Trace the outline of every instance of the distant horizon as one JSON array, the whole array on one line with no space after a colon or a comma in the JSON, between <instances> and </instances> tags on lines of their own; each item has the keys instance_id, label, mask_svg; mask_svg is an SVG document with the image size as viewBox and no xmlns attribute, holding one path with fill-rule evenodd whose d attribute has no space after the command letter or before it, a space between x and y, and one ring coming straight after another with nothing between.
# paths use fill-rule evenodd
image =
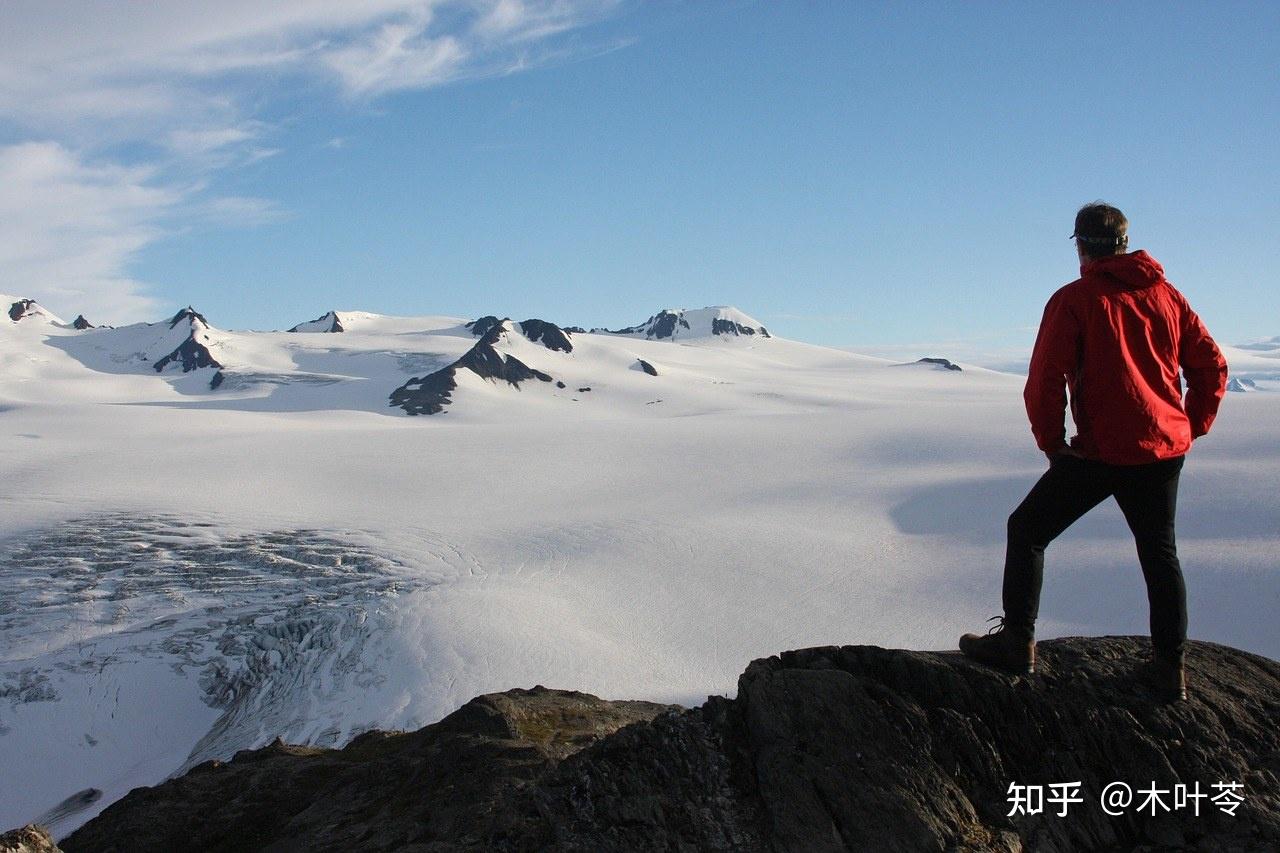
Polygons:
<instances>
[{"instance_id":1,"label":"distant horizon","mask_svg":"<svg viewBox=\"0 0 1280 853\"><path fill-rule=\"evenodd\" d=\"M1010 346L983 348L981 339L971 339L886 343L825 343L778 332L779 324L730 302L722 302L707 306L669 305L651 311L644 317L623 319L616 322L583 322L579 319L564 320L535 313L519 317L500 312L494 315L514 320L536 318L564 327L578 326L590 332L596 329L617 329L638 324L665 310L694 310L713 307L729 307L743 312L771 330L773 336L800 342L870 356L905 362L927 357L943 357L955 362L1018 375L1025 375L1028 368L1033 340L1024 347ZM449 317L464 320L473 320L496 312L473 314L444 311L429 311L417 314L372 311L356 306L329 308L306 317L275 326L257 324L233 326L221 323L193 301L189 300L153 317L132 321L153 324L165 321L186 308L192 308L206 317L213 326L228 331L257 332L285 332L297 325L321 319L331 311L339 313L368 313L391 317ZM1277 335L1247 340L1220 340L1223 345L1236 347L1276 342ZM37 303L68 323L85 312L58 310L36 298ZM18 294L0 294L18 299L35 298ZM93 325L127 325L98 323L92 317L84 316ZM1034 327L1028 332L1034 337Z\"/></svg>"}]
</instances>

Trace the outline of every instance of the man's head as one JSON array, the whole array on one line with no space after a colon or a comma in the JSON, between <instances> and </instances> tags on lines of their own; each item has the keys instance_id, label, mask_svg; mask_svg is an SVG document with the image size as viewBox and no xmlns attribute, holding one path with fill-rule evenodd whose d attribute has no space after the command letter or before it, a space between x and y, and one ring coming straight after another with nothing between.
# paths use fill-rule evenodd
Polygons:
<instances>
[{"instance_id":1,"label":"man's head","mask_svg":"<svg viewBox=\"0 0 1280 853\"><path fill-rule=\"evenodd\" d=\"M1098 201L1084 206L1077 213L1072 238L1076 240L1081 260L1098 258L1125 253L1128 245L1127 231L1128 221L1119 209L1104 202Z\"/></svg>"}]
</instances>

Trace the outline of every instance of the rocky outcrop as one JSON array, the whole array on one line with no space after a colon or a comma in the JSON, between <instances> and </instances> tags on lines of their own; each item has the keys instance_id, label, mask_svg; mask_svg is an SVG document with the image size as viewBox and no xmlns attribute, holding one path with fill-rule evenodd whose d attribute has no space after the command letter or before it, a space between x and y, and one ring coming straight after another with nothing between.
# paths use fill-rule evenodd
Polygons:
<instances>
[{"instance_id":1,"label":"rocky outcrop","mask_svg":"<svg viewBox=\"0 0 1280 853\"><path fill-rule=\"evenodd\" d=\"M554 351L572 352L573 347L569 334L574 331L582 332L579 328L573 327L566 329L550 322L535 318L531 318L514 325L530 342L539 343ZM507 330L510 318L499 318L495 315L487 315L465 323L464 327L478 337L485 337L496 328L501 332Z\"/></svg>"},{"instance_id":2,"label":"rocky outcrop","mask_svg":"<svg viewBox=\"0 0 1280 853\"><path fill-rule=\"evenodd\" d=\"M239 753L229 762L208 762L158 787L137 789L63 842L65 850L164 851L254 851L277 843L283 849L316 851L464 849L483 850L494 838L526 836L538 818L526 797L532 783L573 753L629 724L653 718L668 707L646 702L608 702L582 693L536 688L478 697L438 723L412 733L367 732L339 751L277 744Z\"/></svg>"},{"instance_id":3,"label":"rocky outcrop","mask_svg":"<svg viewBox=\"0 0 1280 853\"><path fill-rule=\"evenodd\" d=\"M470 330L472 334L478 337L484 337L495 327L501 327L503 323L507 322L509 318L500 319L494 315L487 315L466 323L463 327Z\"/></svg>"},{"instance_id":4,"label":"rocky outcrop","mask_svg":"<svg viewBox=\"0 0 1280 853\"><path fill-rule=\"evenodd\" d=\"M947 652L918 652L859 646L805 649L753 662L741 676L736 700L712 697L700 708L683 710L536 688L477 698L439 723L410 734L368 733L339 751L276 745L196 767L184 777L134 791L61 843L67 851L233 850L764 851L958 851L1277 850L1280 844L1280 663L1208 642L1189 645L1190 700L1163 705L1134 674L1150 650L1146 638L1112 637L1042 641L1036 676L1008 676ZM1101 799L1127 784L1131 801Z\"/></svg>"},{"instance_id":5,"label":"rocky outcrop","mask_svg":"<svg viewBox=\"0 0 1280 853\"><path fill-rule=\"evenodd\" d=\"M0 834L0 853L63 853L45 829L36 825L28 825L18 829Z\"/></svg>"},{"instance_id":6,"label":"rocky outcrop","mask_svg":"<svg viewBox=\"0 0 1280 853\"><path fill-rule=\"evenodd\" d=\"M712 335L753 336L757 334L757 327L749 326L731 319L713 318L712 323ZM758 331L761 336L766 338L771 337L767 330L763 326L759 326Z\"/></svg>"},{"instance_id":7,"label":"rocky outcrop","mask_svg":"<svg viewBox=\"0 0 1280 853\"><path fill-rule=\"evenodd\" d=\"M169 328L172 329L185 322L194 326L197 321L201 325L207 328L209 326L208 322L204 316L189 305L175 314L169 321Z\"/></svg>"},{"instance_id":8,"label":"rocky outcrop","mask_svg":"<svg viewBox=\"0 0 1280 853\"><path fill-rule=\"evenodd\" d=\"M962 368L945 358L931 357L925 357L918 360L917 363L922 364L930 364L935 365L943 369L953 371L962 371Z\"/></svg>"},{"instance_id":9,"label":"rocky outcrop","mask_svg":"<svg viewBox=\"0 0 1280 853\"><path fill-rule=\"evenodd\" d=\"M670 340L705 337L713 338L722 336L767 338L772 337L762 324L732 306L711 306L701 309L664 309L640 324L615 330L604 328L593 329L592 332L616 335L642 336L654 340Z\"/></svg>"},{"instance_id":10,"label":"rocky outcrop","mask_svg":"<svg viewBox=\"0 0 1280 853\"><path fill-rule=\"evenodd\" d=\"M73 322L72 325L76 330L85 330L95 328L95 326L86 319L83 314L79 314Z\"/></svg>"},{"instance_id":11,"label":"rocky outcrop","mask_svg":"<svg viewBox=\"0 0 1280 853\"><path fill-rule=\"evenodd\" d=\"M171 331L185 323L190 331L177 347L154 363L153 368L158 374L171 364L179 365L184 373L203 368L211 367L220 369L224 367L212 354L207 344L209 324L203 315L188 306L175 314L168 323Z\"/></svg>"},{"instance_id":12,"label":"rocky outcrop","mask_svg":"<svg viewBox=\"0 0 1280 853\"><path fill-rule=\"evenodd\" d=\"M643 359L637 359L638 367L645 373L651 376L658 376L658 371L651 363Z\"/></svg>"},{"instance_id":13,"label":"rocky outcrop","mask_svg":"<svg viewBox=\"0 0 1280 853\"><path fill-rule=\"evenodd\" d=\"M17 300L10 304L8 311L9 319L14 322L18 322L28 318L42 317L48 320L57 320L53 316L33 299L22 298Z\"/></svg>"},{"instance_id":14,"label":"rocky outcrop","mask_svg":"<svg viewBox=\"0 0 1280 853\"><path fill-rule=\"evenodd\" d=\"M317 318L297 325L287 330L291 333L313 332L326 333L341 333L345 331L337 312L332 310Z\"/></svg>"},{"instance_id":15,"label":"rocky outcrop","mask_svg":"<svg viewBox=\"0 0 1280 853\"><path fill-rule=\"evenodd\" d=\"M573 348L568 331L552 323L538 319L529 319L518 323L522 332L531 342L541 342L549 349L556 351L571 352Z\"/></svg>"},{"instance_id":16,"label":"rocky outcrop","mask_svg":"<svg viewBox=\"0 0 1280 853\"><path fill-rule=\"evenodd\" d=\"M631 327L614 330L603 328L593 329L593 332L622 335L631 335L644 334L647 338L662 339L668 339L673 338L678 328L691 329L690 324L681 316L683 312L664 309L644 322Z\"/></svg>"},{"instance_id":17,"label":"rocky outcrop","mask_svg":"<svg viewBox=\"0 0 1280 853\"><path fill-rule=\"evenodd\" d=\"M169 364L179 364L184 373L194 370L209 367L220 368L224 366L214 358L205 344L198 340L194 331L192 335L185 340L172 352L158 360L153 366L155 372L162 372Z\"/></svg>"},{"instance_id":18,"label":"rocky outcrop","mask_svg":"<svg viewBox=\"0 0 1280 853\"><path fill-rule=\"evenodd\" d=\"M458 360L442 369L422 378L413 378L392 392L388 404L401 408L410 415L428 415L441 413L452 401L452 392L457 389L456 375L459 370L469 370L484 379L501 380L516 388L529 378L550 383L552 377L544 372L531 368L513 356L500 353L495 347L503 333L504 326L501 321L491 325L483 338Z\"/></svg>"},{"instance_id":19,"label":"rocky outcrop","mask_svg":"<svg viewBox=\"0 0 1280 853\"><path fill-rule=\"evenodd\" d=\"M16 322L26 316L31 309L36 304L34 300L26 299L21 299L12 303L8 310L8 316L11 321Z\"/></svg>"}]
</instances>

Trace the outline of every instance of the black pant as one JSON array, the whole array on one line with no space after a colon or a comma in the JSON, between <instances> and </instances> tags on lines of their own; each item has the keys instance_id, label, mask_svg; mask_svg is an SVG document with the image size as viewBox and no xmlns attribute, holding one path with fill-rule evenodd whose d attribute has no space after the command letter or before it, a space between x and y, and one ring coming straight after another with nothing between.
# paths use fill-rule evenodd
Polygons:
<instances>
[{"instance_id":1,"label":"black pant","mask_svg":"<svg viewBox=\"0 0 1280 853\"><path fill-rule=\"evenodd\" d=\"M1176 551L1174 520L1178 482L1184 456L1136 466L1117 466L1060 454L1008 520L1008 536L1003 588L1005 623L1013 627L1033 630L1038 613L1045 547L1079 518L1108 497L1114 496L1132 530L1147 588L1150 611L1150 628L1153 647L1162 654L1181 655L1185 645L1187 625L1185 585Z\"/></svg>"}]
</instances>

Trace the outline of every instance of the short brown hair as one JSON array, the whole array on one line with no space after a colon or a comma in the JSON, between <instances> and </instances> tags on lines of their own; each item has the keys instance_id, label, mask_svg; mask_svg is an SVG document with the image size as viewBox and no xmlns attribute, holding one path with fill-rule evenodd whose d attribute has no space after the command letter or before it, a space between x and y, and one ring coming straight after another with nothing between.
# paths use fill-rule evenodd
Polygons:
<instances>
[{"instance_id":1,"label":"short brown hair","mask_svg":"<svg viewBox=\"0 0 1280 853\"><path fill-rule=\"evenodd\" d=\"M1092 257L1101 257L1125 252L1128 244L1127 232L1128 220L1119 209L1102 201L1098 201L1082 206L1075 217L1075 227L1072 237L1077 240L1084 249L1086 254Z\"/></svg>"}]
</instances>

